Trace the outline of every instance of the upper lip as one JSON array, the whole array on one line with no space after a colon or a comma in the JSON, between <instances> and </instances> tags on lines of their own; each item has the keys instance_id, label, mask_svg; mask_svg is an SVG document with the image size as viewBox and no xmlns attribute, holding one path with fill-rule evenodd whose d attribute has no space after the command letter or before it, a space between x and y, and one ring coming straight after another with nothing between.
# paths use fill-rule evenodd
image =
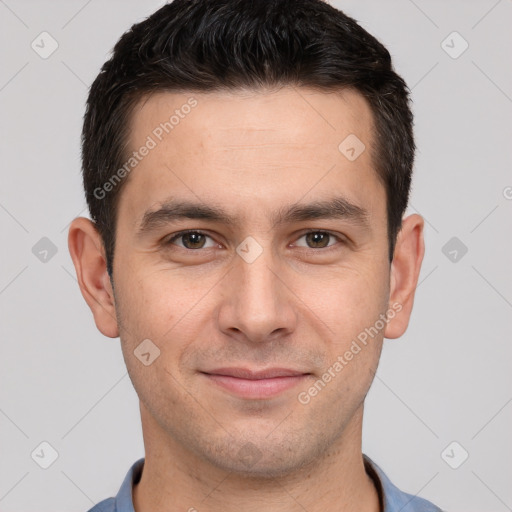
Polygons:
<instances>
[{"instance_id":1,"label":"upper lip","mask_svg":"<svg viewBox=\"0 0 512 512\"><path fill-rule=\"evenodd\" d=\"M309 372L283 368L271 368L263 370L257 370L257 371L244 368L219 368L206 372L202 372L212 375L221 375L252 380L270 379L270 378L294 376L304 375Z\"/></svg>"}]
</instances>

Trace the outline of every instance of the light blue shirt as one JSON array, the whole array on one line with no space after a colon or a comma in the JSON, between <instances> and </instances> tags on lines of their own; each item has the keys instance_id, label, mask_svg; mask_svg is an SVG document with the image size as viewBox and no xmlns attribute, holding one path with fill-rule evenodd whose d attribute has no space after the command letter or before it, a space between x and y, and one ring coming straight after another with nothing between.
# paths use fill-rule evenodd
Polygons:
<instances>
[{"instance_id":1,"label":"light blue shirt","mask_svg":"<svg viewBox=\"0 0 512 512\"><path fill-rule=\"evenodd\" d=\"M372 461L369 457L363 454L364 463L366 471L373 480L376 486L381 504L381 512L442 512L442 510L430 502L422 498L405 493L395 487L379 466ZM134 512L132 497L132 488L140 479L145 458L141 458L132 465L125 478L116 497L107 499L102 501L88 511L90 512Z\"/></svg>"}]
</instances>

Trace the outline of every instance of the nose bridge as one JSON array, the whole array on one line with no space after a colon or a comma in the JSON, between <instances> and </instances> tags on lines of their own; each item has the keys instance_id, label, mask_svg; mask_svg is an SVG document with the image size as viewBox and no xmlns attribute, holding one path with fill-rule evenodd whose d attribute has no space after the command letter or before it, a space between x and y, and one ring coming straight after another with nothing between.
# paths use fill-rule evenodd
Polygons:
<instances>
[{"instance_id":1,"label":"nose bridge","mask_svg":"<svg viewBox=\"0 0 512 512\"><path fill-rule=\"evenodd\" d=\"M241 257L237 263L237 267L236 271L239 278L241 296L245 297L246 303L250 305L254 301L262 308L272 306L277 302L279 293L276 288L277 282L277 278L275 274L271 269L276 266L275 259L270 248L261 249L261 253L252 260L249 261ZM251 252L256 249L250 249Z\"/></svg>"},{"instance_id":2,"label":"nose bridge","mask_svg":"<svg viewBox=\"0 0 512 512\"><path fill-rule=\"evenodd\" d=\"M278 276L279 263L270 246L265 246L249 236L237 248L237 255L233 263L235 267L230 281L228 299L221 312L221 329L242 331L250 341L263 341L277 330L288 331L293 327L294 316L289 294Z\"/></svg>"},{"instance_id":3,"label":"nose bridge","mask_svg":"<svg viewBox=\"0 0 512 512\"><path fill-rule=\"evenodd\" d=\"M240 260L236 262L236 272L239 279L239 298L243 300L242 306L262 311L269 311L276 308L278 299L279 292L276 288L276 276L271 270L276 264L275 258L269 245L264 246L251 237L247 239L238 246L237 251Z\"/></svg>"}]
</instances>

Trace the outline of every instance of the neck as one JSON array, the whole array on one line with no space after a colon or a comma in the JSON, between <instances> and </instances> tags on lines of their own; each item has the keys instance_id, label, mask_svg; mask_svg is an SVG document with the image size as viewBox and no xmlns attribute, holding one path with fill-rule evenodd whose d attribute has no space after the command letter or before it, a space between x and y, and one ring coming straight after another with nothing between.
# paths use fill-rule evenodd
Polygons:
<instances>
[{"instance_id":1,"label":"neck","mask_svg":"<svg viewBox=\"0 0 512 512\"><path fill-rule=\"evenodd\" d=\"M161 429L141 404L146 459L140 481L132 490L135 512L171 512L175 511L204 512L258 512L262 510L269 512L289 512L303 510L310 512L380 512L378 495L374 483L365 471L361 448L362 417L363 407L356 413L335 444L331 446L313 462L289 474L276 478L268 478L244 476L218 468L189 451Z\"/></svg>"}]
</instances>

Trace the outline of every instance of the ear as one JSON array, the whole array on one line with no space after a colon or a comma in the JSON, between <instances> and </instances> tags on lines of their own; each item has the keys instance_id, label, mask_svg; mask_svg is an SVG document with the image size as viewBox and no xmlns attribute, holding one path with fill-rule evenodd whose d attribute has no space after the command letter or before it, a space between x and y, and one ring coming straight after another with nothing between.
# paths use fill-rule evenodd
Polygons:
<instances>
[{"instance_id":1,"label":"ear","mask_svg":"<svg viewBox=\"0 0 512 512\"><path fill-rule=\"evenodd\" d=\"M389 309L397 312L393 318L390 317L384 333L384 337L393 339L402 336L407 329L413 305L415 292L424 254L424 245L423 232L424 222L422 217L416 214L412 214L402 221L402 227L398 234L390 274L390 288Z\"/></svg>"},{"instance_id":2,"label":"ear","mask_svg":"<svg viewBox=\"0 0 512 512\"><path fill-rule=\"evenodd\" d=\"M105 336L114 338L119 336L118 324L116 316L113 290L106 267L106 261L102 239L93 222L86 218L80 217L73 220L70 226L68 237L68 246L75 268L81 292L93 314L96 326Z\"/></svg>"}]
</instances>

